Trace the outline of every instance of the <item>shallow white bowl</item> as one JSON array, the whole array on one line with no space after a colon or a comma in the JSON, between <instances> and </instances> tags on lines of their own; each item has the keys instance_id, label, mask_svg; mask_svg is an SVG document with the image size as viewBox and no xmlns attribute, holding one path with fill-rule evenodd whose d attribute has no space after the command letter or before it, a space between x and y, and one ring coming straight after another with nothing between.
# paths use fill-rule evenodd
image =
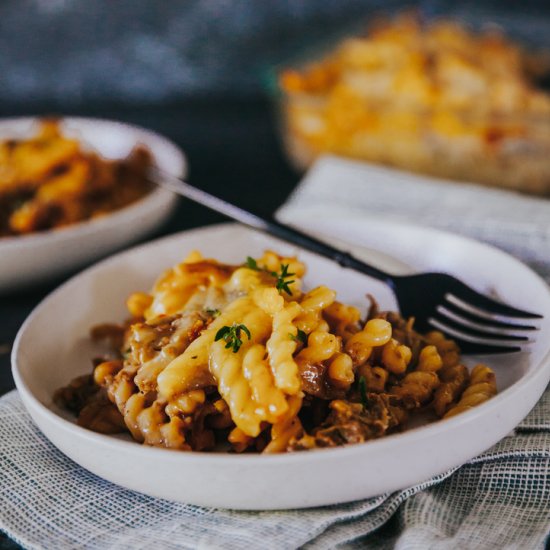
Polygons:
<instances>
[{"instance_id":1,"label":"shallow white bowl","mask_svg":"<svg viewBox=\"0 0 550 550\"><path fill-rule=\"evenodd\" d=\"M238 226L220 225L177 234L114 256L81 273L56 290L37 307L19 331L12 354L13 374L23 401L37 425L56 446L82 466L107 480L150 495L201 505L241 509L281 509L326 505L364 498L413 485L467 461L507 435L536 403L550 379L550 293L544 282L528 268L510 256L491 247L445 233L409 226L350 219L310 224L310 229L324 230L341 239L353 239L357 244L406 259L413 268L450 270L480 290L492 290L513 305L545 313L535 343L524 353L486 357L485 361L495 369L500 392L495 398L461 415L367 443L343 448L269 456L191 453L146 447L123 437L100 435L77 426L72 416L52 404L53 392L76 376L90 371L94 348L88 337L90 327L101 322L122 320L126 315L124 301L131 290L148 289L161 271L181 260L192 249L201 249L206 256L237 263L270 247L286 254L297 252L295 247ZM342 268L313 254L297 251L309 266L304 285L311 287L322 282L338 290L339 299L365 308L365 293L373 293L384 309L396 307L391 291L381 283ZM383 254L367 251L362 253L383 267L396 267ZM471 366L478 358L469 357L467 363Z\"/></svg>"},{"instance_id":2,"label":"shallow white bowl","mask_svg":"<svg viewBox=\"0 0 550 550\"><path fill-rule=\"evenodd\" d=\"M177 197L171 192L157 188L136 202L102 217L77 223L66 227L22 236L0 238L0 291L4 292L34 283L42 282L81 266L137 240L151 232L165 220L176 203ZM172 142L153 132L123 123L98 119L76 118L64 118L61 122L62 131L68 135L76 138L108 159L124 158L138 142L145 145L151 152L157 165L168 173L184 177L186 170L186 160L181 150ZM39 118L14 118L0 120L0 140L27 137L36 133Z\"/></svg>"}]
</instances>

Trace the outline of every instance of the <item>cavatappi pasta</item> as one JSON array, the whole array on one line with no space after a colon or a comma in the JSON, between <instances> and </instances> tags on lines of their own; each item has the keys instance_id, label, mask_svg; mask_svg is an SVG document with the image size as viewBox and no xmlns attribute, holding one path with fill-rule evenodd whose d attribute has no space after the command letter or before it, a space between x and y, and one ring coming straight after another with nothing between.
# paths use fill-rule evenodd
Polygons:
<instances>
[{"instance_id":1,"label":"cavatappi pasta","mask_svg":"<svg viewBox=\"0 0 550 550\"><path fill-rule=\"evenodd\" d=\"M447 418L482 403L497 393L494 373L485 365L478 365L470 372L461 362L457 345L437 331L422 335L413 330L413 320L405 320L393 312L380 312L373 299L365 318L356 307L336 301L336 292L324 285L308 290L301 289L306 266L294 257L282 257L269 250L259 259L248 258L242 265L225 265L192 252L185 261L163 273L149 293L135 292L126 301L131 318L121 325L102 325L92 328L92 338L109 342L113 355L95 360L92 374L81 376L55 394L56 403L77 413L79 425L104 433L129 432L133 438L145 444L183 450L203 451L223 449L272 453L364 442L406 428L410 419L422 415L428 419Z\"/></svg>"}]
</instances>

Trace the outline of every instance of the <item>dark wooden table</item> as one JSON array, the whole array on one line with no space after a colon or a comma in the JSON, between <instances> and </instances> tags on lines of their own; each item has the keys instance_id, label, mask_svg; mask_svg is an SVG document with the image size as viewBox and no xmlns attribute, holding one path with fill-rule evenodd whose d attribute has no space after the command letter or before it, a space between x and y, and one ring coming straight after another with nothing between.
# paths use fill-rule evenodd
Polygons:
<instances>
[{"instance_id":1,"label":"dark wooden table","mask_svg":"<svg viewBox=\"0 0 550 550\"><path fill-rule=\"evenodd\" d=\"M40 107L31 112L20 112L16 109L0 108L0 117L35 114L39 115L56 113L109 118L140 125L163 134L182 147L187 155L190 169L188 180L193 184L234 202L243 207L264 215L270 215L284 201L299 179L299 174L295 173L286 162L279 143L272 107L267 100L221 99L214 98L160 107L136 107L98 106L85 109L63 110L56 106ZM10 349L19 327L30 312L61 281L22 292L0 295L0 396L14 388L10 370ZM175 213L160 231L151 238L203 225L224 221L223 217L188 201L181 200ZM0 550L20 548L0 533Z\"/></svg>"}]
</instances>

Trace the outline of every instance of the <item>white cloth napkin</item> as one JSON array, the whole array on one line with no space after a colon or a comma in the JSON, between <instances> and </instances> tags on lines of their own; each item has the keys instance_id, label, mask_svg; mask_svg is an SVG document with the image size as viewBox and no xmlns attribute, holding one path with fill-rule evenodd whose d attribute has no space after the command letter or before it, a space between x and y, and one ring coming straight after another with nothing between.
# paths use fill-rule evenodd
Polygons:
<instances>
[{"instance_id":1,"label":"white cloth napkin","mask_svg":"<svg viewBox=\"0 0 550 550\"><path fill-rule=\"evenodd\" d=\"M543 548L550 528L550 393L548 389L540 402L512 435L464 466L409 489L353 503L306 510L253 513L196 507L148 497L113 485L79 467L50 444L32 422L15 391L0 399L0 528L26 548L66 549L213 548L233 549L350 548L383 549L388 548L427 549ZM374 215L445 228L484 240L511 251L550 279L550 202L470 185L442 183L396 171L333 158L322 158L311 170L278 215L288 221L311 215ZM379 529L392 518L391 529Z\"/></svg>"},{"instance_id":2,"label":"white cloth napkin","mask_svg":"<svg viewBox=\"0 0 550 550\"><path fill-rule=\"evenodd\" d=\"M332 156L325 156L320 158L307 173L298 187L276 214L279 220L291 223L310 217L319 219L358 216L408 222L437 228L471 237L494 245L523 260L548 278L550 274L550 200L484 187L474 184L462 183L416 175L398 170Z\"/></svg>"}]
</instances>

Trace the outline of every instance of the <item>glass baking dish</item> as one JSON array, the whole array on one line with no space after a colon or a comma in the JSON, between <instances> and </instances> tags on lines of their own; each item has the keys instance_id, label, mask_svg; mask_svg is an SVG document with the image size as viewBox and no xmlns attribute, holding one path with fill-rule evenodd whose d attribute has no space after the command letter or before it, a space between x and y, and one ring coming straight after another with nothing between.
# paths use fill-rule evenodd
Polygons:
<instances>
[{"instance_id":1,"label":"glass baking dish","mask_svg":"<svg viewBox=\"0 0 550 550\"><path fill-rule=\"evenodd\" d=\"M426 25L409 13L384 23L366 36L349 36L320 57L286 65L275 72L276 94L281 134L288 157L296 168L304 170L321 154L330 153L450 179L475 182L536 194L550 195L550 94L534 85L549 69L548 54L528 52L498 32L473 33L464 25L450 19L435 20Z\"/></svg>"}]
</instances>

